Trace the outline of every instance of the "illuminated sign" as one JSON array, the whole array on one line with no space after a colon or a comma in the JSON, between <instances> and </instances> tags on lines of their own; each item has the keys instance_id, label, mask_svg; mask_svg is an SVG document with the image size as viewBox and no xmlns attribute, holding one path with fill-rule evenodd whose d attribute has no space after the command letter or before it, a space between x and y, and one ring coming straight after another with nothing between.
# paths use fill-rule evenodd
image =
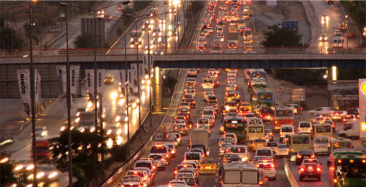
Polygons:
<instances>
[{"instance_id":1,"label":"illuminated sign","mask_svg":"<svg viewBox=\"0 0 366 187\"><path fill-rule=\"evenodd\" d=\"M361 122L361 132L366 132L366 122Z\"/></svg>"},{"instance_id":2,"label":"illuminated sign","mask_svg":"<svg viewBox=\"0 0 366 187\"><path fill-rule=\"evenodd\" d=\"M362 83L361 82L361 86L360 89L365 96L366 94L366 81Z\"/></svg>"}]
</instances>

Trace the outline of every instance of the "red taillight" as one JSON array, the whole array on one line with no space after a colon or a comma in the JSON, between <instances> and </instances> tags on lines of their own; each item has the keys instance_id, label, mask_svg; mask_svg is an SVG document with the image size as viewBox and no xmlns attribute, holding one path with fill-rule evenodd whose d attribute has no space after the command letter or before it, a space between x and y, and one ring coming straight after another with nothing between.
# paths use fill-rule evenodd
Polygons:
<instances>
[{"instance_id":1,"label":"red taillight","mask_svg":"<svg viewBox=\"0 0 366 187\"><path fill-rule=\"evenodd\" d=\"M314 168L311 166L309 166L308 169L312 170Z\"/></svg>"},{"instance_id":2,"label":"red taillight","mask_svg":"<svg viewBox=\"0 0 366 187\"><path fill-rule=\"evenodd\" d=\"M154 166L151 168L156 169L156 167Z\"/></svg>"},{"instance_id":3,"label":"red taillight","mask_svg":"<svg viewBox=\"0 0 366 187\"><path fill-rule=\"evenodd\" d=\"M302 169L301 167L300 171L304 171L303 167Z\"/></svg>"},{"instance_id":4,"label":"red taillight","mask_svg":"<svg viewBox=\"0 0 366 187\"><path fill-rule=\"evenodd\" d=\"M165 159L163 158L162 157L161 161L165 162Z\"/></svg>"},{"instance_id":5,"label":"red taillight","mask_svg":"<svg viewBox=\"0 0 366 187\"><path fill-rule=\"evenodd\" d=\"M167 159L169 156L167 153L166 155Z\"/></svg>"},{"instance_id":6,"label":"red taillight","mask_svg":"<svg viewBox=\"0 0 366 187\"><path fill-rule=\"evenodd\" d=\"M259 181L259 185L263 185L263 181Z\"/></svg>"},{"instance_id":7,"label":"red taillight","mask_svg":"<svg viewBox=\"0 0 366 187\"><path fill-rule=\"evenodd\" d=\"M175 169L174 174L177 174L177 170L176 171Z\"/></svg>"},{"instance_id":8,"label":"red taillight","mask_svg":"<svg viewBox=\"0 0 366 187\"><path fill-rule=\"evenodd\" d=\"M302 158L302 156L300 155L298 155L297 158Z\"/></svg>"},{"instance_id":9,"label":"red taillight","mask_svg":"<svg viewBox=\"0 0 366 187\"><path fill-rule=\"evenodd\" d=\"M320 172L322 170L320 168L316 168L318 169L316 170Z\"/></svg>"},{"instance_id":10,"label":"red taillight","mask_svg":"<svg viewBox=\"0 0 366 187\"><path fill-rule=\"evenodd\" d=\"M314 154L313 156L312 154L311 158L315 158Z\"/></svg>"},{"instance_id":11,"label":"red taillight","mask_svg":"<svg viewBox=\"0 0 366 187\"><path fill-rule=\"evenodd\" d=\"M274 133L269 133L270 136L274 135L272 134Z\"/></svg>"}]
</instances>

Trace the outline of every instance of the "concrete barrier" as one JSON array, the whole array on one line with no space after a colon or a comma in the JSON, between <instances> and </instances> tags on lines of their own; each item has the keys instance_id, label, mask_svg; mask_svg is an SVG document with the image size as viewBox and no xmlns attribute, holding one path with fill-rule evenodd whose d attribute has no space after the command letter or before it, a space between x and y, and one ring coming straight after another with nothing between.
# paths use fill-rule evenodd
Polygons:
<instances>
[{"instance_id":1,"label":"concrete barrier","mask_svg":"<svg viewBox=\"0 0 366 187\"><path fill-rule=\"evenodd\" d=\"M289 182L291 186L292 187L299 187L299 186L296 179L294 177L288 165L287 159L285 157L283 160L284 165L284 169Z\"/></svg>"}]
</instances>

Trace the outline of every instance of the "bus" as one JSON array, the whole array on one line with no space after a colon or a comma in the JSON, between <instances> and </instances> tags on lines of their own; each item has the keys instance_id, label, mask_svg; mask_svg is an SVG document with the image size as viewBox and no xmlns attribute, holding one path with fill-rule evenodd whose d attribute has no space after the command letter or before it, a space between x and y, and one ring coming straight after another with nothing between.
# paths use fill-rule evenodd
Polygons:
<instances>
[{"instance_id":1,"label":"bus","mask_svg":"<svg viewBox=\"0 0 366 187\"><path fill-rule=\"evenodd\" d=\"M261 69L250 69L249 71L250 79L248 80L253 80L253 78L262 78L266 80L266 74L265 70Z\"/></svg>"},{"instance_id":2,"label":"bus","mask_svg":"<svg viewBox=\"0 0 366 187\"><path fill-rule=\"evenodd\" d=\"M259 122L259 119L262 123L248 123L247 128L247 143L248 147L251 147L251 145L255 139L264 139L265 135L265 128L264 123L263 125L262 119L258 118L254 118L254 119L258 119Z\"/></svg>"},{"instance_id":3,"label":"bus","mask_svg":"<svg viewBox=\"0 0 366 187\"><path fill-rule=\"evenodd\" d=\"M330 164L329 169L330 187L338 187L361 186L366 186L366 156L362 152L358 151L346 151L342 152L338 152L334 154L335 158Z\"/></svg>"},{"instance_id":4,"label":"bus","mask_svg":"<svg viewBox=\"0 0 366 187\"><path fill-rule=\"evenodd\" d=\"M267 182L263 176L263 172L261 169L257 168L255 164L245 162L237 161L233 161L235 162L225 164L223 165L223 169L219 171L221 176L220 179L221 187L243 186L258 187L262 186Z\"/></svg>"},{"instance_id":5,"label":"bus","mask_svg":"<svg viewBox=\"0 0 366 187\"><path fill-rule=\"evenodd\" d=\"M330 151L328 165L329 166L331 162L335 162L334 161L335 156L334 155L338 152L348 152L355 151L355 150L352 145L352 140L343 138L333 138L331 139L330 140Z\"/></svg>"},{"instance_id":6,"label":"bus","mask_svg":"<svg viewBox=\"0 0 366 187\"><path fill-rule=\"evenodd\" d=\"M282 124L290 124L294 125L295 122L294 117L293 109L289 107L279 106L277 107L275 107L274 117L273 126L273 130L275 131L279 131Z\"/></svg>"},{"instance_id":7,"label":"bus","mask_svg":"<svg viewBox=\"0 0 366 187\"><path fill-rule=\"evenodd\" d=\"M307 150L312 150L311 139L310 135L308 134L304 134L301 133L297 134L289 134L285 136L288 137L288 140L286 144L290 147L289 148L290 161L296 161L296 155L298 151L306 149Z\"/></svg>"},{"instance_id":8,"label":"bus","mask_svg":"<svg viewBox=\"0 0 366 187\"><path fill-rule=\"evenodd\" d=\"M272 107L273 105L273 95L272 91L269 90L265 88L253 88L252 97L251 96L252 104L257 105L265 105L269 107Z\"/></svg>"},{"instance_id":9,"label":"bus","mask_svg":"<svg viewBox=\"0 0 366 187\"><path fill-rule=\"evenodd\" d=\"M313 125L314 131L314 136L312 137L325 136L326 136L330 138L333 138L333 130L331 126L332 126L331 124L327 123L323 123L321 124L315 124Z\"/></svg>"},{"instance_id":10,"label":"bus","mask_svg":"<svg viewBox=\"0 0 366 187\"><path fill-rule=\"evenodd\" d=\"M343 36L336 36L338 35L334 36L333 41L332 47L335 48L343 48L343 45L344 41Z\"/></svg>"},{"instance_id":11,"label":"bus","mask_svg":"<svg viewBox=\"0 0 366 187\"><path fill-rule=\"evenodd\" d=\"M225 116L222 124L220 127L220 132L227 133L235 133L237 136L238 143L244 143L246 139L245 134L246 121L245 121L243 116Z\"/></svg>"}]
</instances>

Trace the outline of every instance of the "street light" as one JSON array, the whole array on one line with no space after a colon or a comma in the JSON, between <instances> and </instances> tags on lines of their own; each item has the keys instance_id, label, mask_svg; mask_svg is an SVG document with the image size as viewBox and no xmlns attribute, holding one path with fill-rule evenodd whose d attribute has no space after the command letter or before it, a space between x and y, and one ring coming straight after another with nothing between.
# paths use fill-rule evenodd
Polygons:
<instances>
[{"instance_id":1,"label":"street light","mask_svg":"<svg viewBox=\"0 0 366 187\"><path fill-rule=\"evenodd\" d=\"M32 35L32 28L31 24L33 23L32 14L32 9L31 2L35 0L29 0L29 19L30 25L29 29L30 39L30 68L31 82L30 80L31 86L31 105L32 125L32 145L33 161L33 165L35 165L36 166L37 162L37 158L36 141L36 137L35 128L36 124L35 119L36 112L35 111L35 71L33 62ZM33 186L38 186L37 179L38 178L34 177L33 182ZM37 174L37 168L38 167L34 167L33 172L33 176L36 176Z\"/></svg>"},{"instance_id":2,"label":"street light","mask_svg":"<svg viewBox=\"0 0 366 187\"><path fill-rule=\"evenodd\" d=\"M71 100L70 95L71 97L70 86L70 71L69 54L68 35L68 4L64 2L60 2L59 5L60 6L65 7L66 11L66 16L65 14L66 22L66 56L67 60L66 69L67 79L66 77L67 86L66 84L67 110L67 119L68 132L67 130L68 136L68 142L69 170L69 186L72 186L73 182L72 175L72 158L71 139Z\"/></svg>"}]
</instances>

